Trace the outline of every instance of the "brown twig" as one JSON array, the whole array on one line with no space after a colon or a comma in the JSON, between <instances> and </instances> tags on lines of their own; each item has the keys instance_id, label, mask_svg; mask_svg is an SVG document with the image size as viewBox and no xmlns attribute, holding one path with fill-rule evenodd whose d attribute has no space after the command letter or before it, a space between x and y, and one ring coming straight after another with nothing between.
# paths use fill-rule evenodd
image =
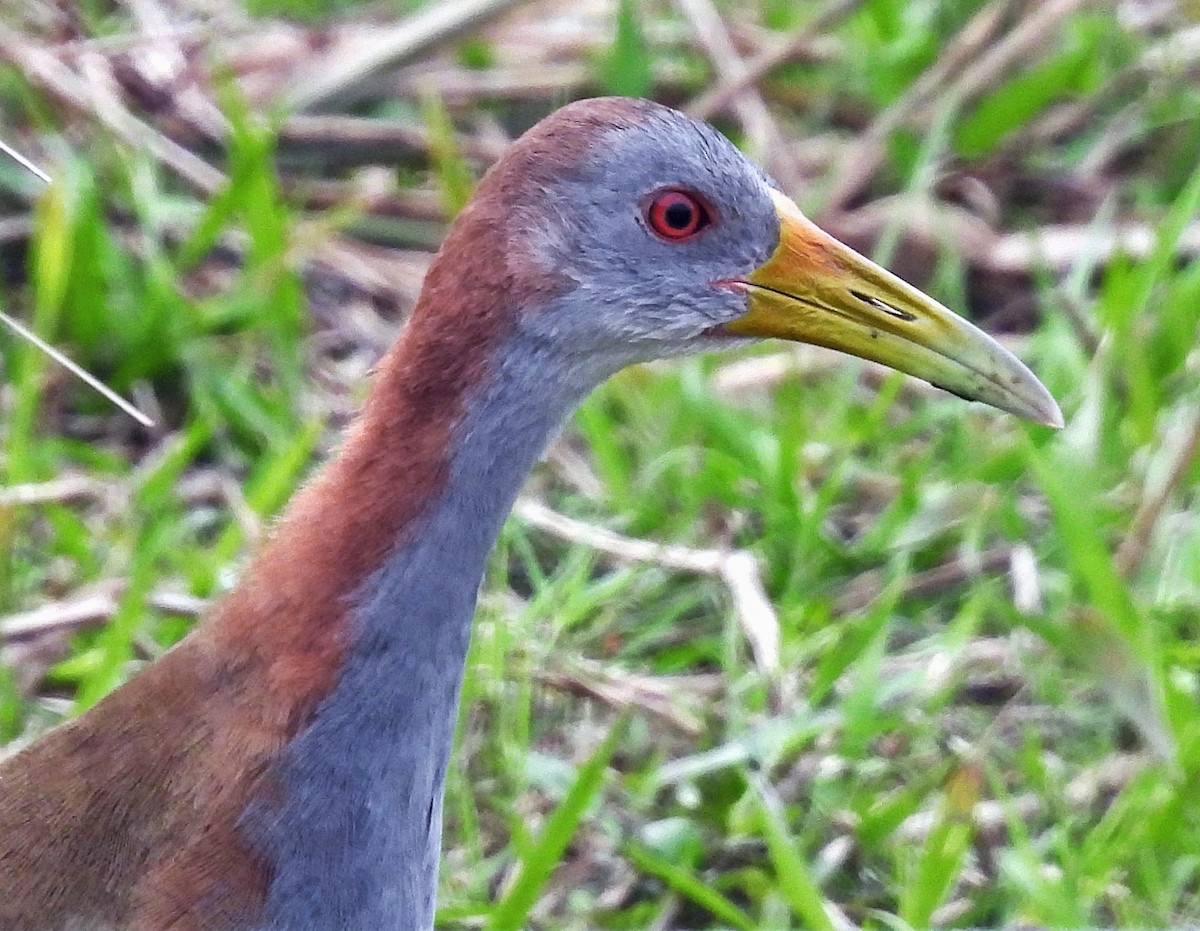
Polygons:
<instances>
[{"instance_id":1,"label":"brown twig","mask_svg":"<svg viewBox=\"0 0 1200 931\"><path fill-rule=\"evenodd\" d=\"M565 692L595 699L619 710L632 707L660 718L674 728L692 737L699 736L703 730L703 723L700 717L680 706L680 698L686 699L688 690L694 691L703 678L706 693L711 693L720 687L720 676L701 677L695 676L662 677L638 675L623 671L616 667L577 660L568 668L537 669L533 677L541 683Z\"/></svg>"},{"instance_id":2,"label":"brown twig","mask_svg":"<svg viewBox=\"0 0 1200 931\"><path fill-rule=\"evenodd\" d=\"M523 0L449 0L427 6L418 13L391 27L378 30L370 40L353 49L336 46L318 63L305 62L299 72L298 79L285 94L285 102L295 110L311 109L334 101L347 102L367 79L425 54L507 12Z\"/></svg>"},{"instance_id":3,"label":"brown twig","mask_svg":"<svg viewBox=\"0 0 1200 931\"><path fill-rule=\"evenodd\" d=\"M745 90L756 84L778 66L802 56L817 37L833 28L838 22L854 13L865 0L836 0L777 46L742 64L740 73L724 76L687 106L685 110L698 119L708 119L727 107Z\"/></svg>"}]
</instances>

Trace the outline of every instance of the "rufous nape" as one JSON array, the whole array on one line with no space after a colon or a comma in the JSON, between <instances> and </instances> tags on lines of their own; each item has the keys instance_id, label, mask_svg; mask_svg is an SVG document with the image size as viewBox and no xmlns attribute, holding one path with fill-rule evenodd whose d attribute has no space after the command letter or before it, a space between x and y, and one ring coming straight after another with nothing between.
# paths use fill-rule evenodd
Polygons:
<instances>
[{"instance_id":1,"label":"rufous nape","mask_svg":"<svg viewBox=\"0 0 1200 931\"><path fill-rule=\"evenodd\" d=\"M738 345L769 337L819 344L886 364L958 394L1054 427L1063 423L1054 399L1022 363L982 331L817 229L768 178L712 127L645 100L606 98L571 103L530 129L491 169L447 235L406 326L378 366L364 409L330 462L296 496L241 580L184 640L82 716L57 728L0 765L0 929L260 930L269 931L419 929L432 927L440 843L443 788L476 595L489 551L528 472L568 416L594 387L629 364Z\"/></svg>"}]
</instances>

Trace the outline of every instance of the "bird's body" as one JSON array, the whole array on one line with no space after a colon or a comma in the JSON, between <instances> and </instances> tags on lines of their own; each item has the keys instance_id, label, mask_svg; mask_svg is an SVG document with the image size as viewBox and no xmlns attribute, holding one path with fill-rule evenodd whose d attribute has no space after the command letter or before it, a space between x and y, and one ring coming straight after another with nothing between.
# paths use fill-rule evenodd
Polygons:
<instances>
[{"instance_id":1,"label":"bird's body","mask_svg":"<svg viewBox=\"0 0 1200 931\"><path fill-rule=\"evenodd\" d=\"M471 621L486 557L525 477L562 421L599 382L629 363L717 346L768 333L837 345L823 329L778 321L780 289L760 275L807 275L818 282L846 273L843 255L791 218L780 194L714 130L651 103L609 99L572 105L538 125L493 168L447 238L403 334L381 363L364 411L337 456L296 498L241 582L185 640L82 717L66 724L0 766L0 929L406 929L431 927L440 837L442 793ZM848 347L1003 406L1050 421L1057 413L1031 375L967 325L936 318L940 353L952 342L956 368L931 369L926 356L896 361L886 314L866 327L868 348ZM859 304L877 299L898 321L936 305L865 264L854 269ZM828 295L806 304L845 315Z\"/></svg>"}]
</instances>

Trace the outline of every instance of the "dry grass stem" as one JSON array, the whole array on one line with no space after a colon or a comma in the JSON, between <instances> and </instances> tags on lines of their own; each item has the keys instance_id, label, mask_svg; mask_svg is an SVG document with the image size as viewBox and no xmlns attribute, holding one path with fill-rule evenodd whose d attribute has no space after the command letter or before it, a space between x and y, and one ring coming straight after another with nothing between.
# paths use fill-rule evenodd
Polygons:
<instances>
[{"instance_id":1,"label":"dry grass stem","mask_svg":"<svg viewBox=\"0 0 1200 931\"><path fill-rule=\"evenodd\" d=\"M731 104L742 92L758 82L778 66L802 56L815 42L863 5L864 0L834 0L811 20L778 45L743 63L738 73L720 76L717 82L685 107L686 111L699 119L708 119Z\"/></svg>"},{"instance_id":2,"label":"dry grass stem","mask_svg":"<svg viewBox=\"0 0 1200 931\"><path fill-rule=\"evenodd\" d=\"M38 166L19 152L0 139L0 152L5 153L46 184L52 183L52 177Z\"/></svg>"},{"instance_id":3,"label":"dry grass stem","mask_svg":"<svg viewBox=\"0 0 1200 931\"><path fill-rule=\"evenodd\" d=\"M654 564L664 568L717 577L727 585L736 615L746 636L758 669L773 675L779 668L779 628L774 609L764 591L757 563L749 553L719 549L698 549L677 545L665 545L632 538L558 513L539 502L524 498L517 502L513 512L526 524L571 542L583 545L622 561Z\"/></svg>"},{"instance_id":4,"label":"dry grass stem","mask_svg":"<svg viewBox=\"0 0 1200 931\"><path fill-rule=\"evenodd\" d=\"M947 91L945 98L960 106L1000 83L1003 78L1015 68L1024 65L1055 46L1058 39L1058 30L1069 16L1085 6L1113 6L1106 0L1048 0L1044 2L1032 4L1026 14L1016 19L1013 28L978 54L979 46L965 61L966 66Z\"/></svg>"},{"instance_id":5,"label":"dry grass stem","mask_svg":"<svg viewBox=\"0 0 1200 931\"><path fill-rule=\"evenodd\" d=\"M298 71L298 78L285 93L285 101L290 108L300 110L316 108L336 101L343 104L353 99L356 91L365 81L384 71L394 68L429 52L498 17L518 5L523 0L447 0L427 7L393 27L376 30L368 41L350 50L337 44L319 62L306 61Z\"/></svg>"},{"instance_id":6,"label":"dry grass stem","mask_svg":"<svg viewBox=\"0 0 1200 931\"><path fill-rule=\"evenodd\" d=\"M39 483L17 485L0 489L0 508L54 503L59 504L76 503L101 499L108 489L107 485L95 479L81 475L70 475L60 477L51 481Z\"/></svg>"},{"instance_id":7,"label":"dry grass stem","mask_svg":"<svg viewBox=\"0 0 1200 931\"><path fill-rule=\"evenodd\" d=\"M111 619L118 609L120 597L126 586L125 581L111 581L96 586L100 591L72 599L52 602L31 610L12 614L0 619L0 641L15 641L102 624ZM146 597L147 606L167 614L189 617L196 617L203 613L208 604L206 600L182 593L165 590L154 590Z\"/></svg>"},{"instance_id":8,"label":"dry grass stem","mask_svg":"<svg viewBox=\"0 0 1200 931\"><path fill-rule=\"evenodd\" d=\"M997 232L978 217L961 208L924 198L907 195L875 200L852 211L828 217L823 224L835 236L867 245L878 240L891 225L899 223L904 236L914 244L934 250L942 242L951 242L969 268L1000 274L1030 274L1044 270L1059 275L1084 262L1102 266L1120 255L1145 260L1157 244L1158 232L1154 225L1136 220L1121 221L1107 228L1093 223L1045 224L1027 231ZM1186 225L1176 244L1176 253L1182 258L1200 257L1200 222Z\"/></svg>"},{"instance_id":9,"label":"dry grass stem","mask_svg":"<svg viewBox=\"0 0 1200 931\"><path fill-rule=\"evenodd\" d=\"M339 114L294 114L281 127L278 139L282 150L309 156L325 164L343 165L367 162L392 165L399 161L428 161L434 143L428 130L408 122L369 118ZM465 156L486 166L495 161L506 147L506 143L472 135L459 135L455 141L455 148Z\"/></svg>"},{"instance_id":10,"label":"dry grass stem","mask_svg":"<svg viewBox=\"0 0 1200 931\"><path fill-rule=\"evenodd\" d=\"M1018 0L995 0L973 18L922 77L915 81L900 99L880 115L857 142L858 150L855 159L847 161L841 173L836 177L826 201L826 210L836 212L857 196L869 182L885 157L884 144L893 131L908 122L926 124L935 112L944 107L958 108L990 87L995 87L1008 72L1050 47L1063 20L1092 0L1055 0L1037 5L998 41L992 41Z\"/></svg>"},{"instance_id":11,"label":"dry grass stem","mask_svg":"<svg viewBox=\"0 0 1200 931\"><path fill-rule=\"evenodd\" d=\"M1193 411L1191 419L1182 434L1182 438L1163 479L1156 487L1148 488L1116 553L1115 563L1118 570L1125 578L1133 575L1141 565L1153 537L1153 531L1168 502L1177 489L1183 484L1200 452L1200 411Z\"/></svg>"},{"instance_id":12,"label":"dry grass stem","mask_svg":"<svg viewBox=\"0 0 1200 931\"><path fill-rule=\"evenodd\" d=\"M145 427L153 427L155 422L89 372L77 364L63 353L42 339L21 323L4 312L0 312L0 322L100 394L124 412Z\"/></svg>"},{"instance_id":13,"label":"dry grass stem","mask_svg":"<svg viewBox=\"0 0 1200 931\"><path fill-rule=\"evenodd\" d=\"M81 55L87 77L78 75L50 53L28 42L7 27L0 24L0 51L18 66L27 78L39 84L53 96L75 109L93 116L118 138L132 147L148 151L202 193L210 196L225 184L225 176L201 158L136 117L120 102L106 60L95 52Z\"/></svg>"},{"instance_id":14,"label":"dry grass stem","mask_svg":"<svg viewBox=\"0 0 1200 931\"><path fill-rule=\"evenodd\" d=\"M671 677L636 675L612 666L577 660L568 668L538 669L533 675L541 684L569 693L598 700L618 710L634 708L659 718L676 730L693 738L703 732L703 721L699 716L680 706L682 702L696 699L699 691L710 697L720 686L720 676L709 677L712 681L699 682L695 676Z\"/></svg>"},{"instance_id":15,"label":"dry grass stem","mask_svg":"<svg viewBox=\"0 0 1200 931\"><path fill-rule=\"evenodd\" d=\"M979 577L998 573L1009 567L1014 550L1009 544L1000 544L972 557L958 556L942 564L909 576L900 592L900 597L927 597L964 584ZM860 611L871 605L885 590L886 580L882 570L871 570L861 574L845 586L835 598L834 611L839 616Z\"/></svg>"},{"instance_id":16,"label":"dry grass stem","mask_svg":"<svg viewBox=\"0 0 1200 931\"><path fill-rule=\"evenodd\" d=\"M1150 255L1157 242L1158 233L1154 225L1138 222L1123 222L1107 230L1085 225L1047 225L1030 232L1010 233L996 238L986 252L978 257L978 261L995 271L1028 272L1043 268L1058 273L1065 272L1084 259L1101 265L1120 255L1143 259ZM1184 257L1200 256L1200 223L1194 223L1184 229L1177 242L1177 254Z\"/></svg>"}]
</instances>

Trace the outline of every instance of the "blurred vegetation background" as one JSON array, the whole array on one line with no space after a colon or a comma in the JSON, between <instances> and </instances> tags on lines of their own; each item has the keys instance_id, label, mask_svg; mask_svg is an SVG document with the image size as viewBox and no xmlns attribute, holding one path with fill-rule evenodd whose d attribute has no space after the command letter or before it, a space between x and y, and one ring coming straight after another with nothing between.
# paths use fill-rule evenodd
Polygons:
<instances>
[{"instance_id":1,"label":"blurred vegetation background","mask_svg":"<svg viewBox=\"0 0 1200 931\"><path fill-rule=\"evenodd\" d=\"M1200 923L1200 351L1200 7L1192 0L653 0L78 0L0 0L0 137L50 173L50 186L0 156L0 305L132 399L156 421L144 429L7 331L0 339L0 742L15 747L92 703L182 636L237 572L292 492L335 443L365 394L370 366L399 329L447 223L509 140L561 103L596 93L646 95L715 121L826 228L996 333L1031 364L1062 403L1068 427L1056 435L823 350L775 347L628 370L591 398L537 471L493 558L474 634L448 799L439 924L447 928L835 928L1176 926Z\"/></svg>"}]
</instances>

